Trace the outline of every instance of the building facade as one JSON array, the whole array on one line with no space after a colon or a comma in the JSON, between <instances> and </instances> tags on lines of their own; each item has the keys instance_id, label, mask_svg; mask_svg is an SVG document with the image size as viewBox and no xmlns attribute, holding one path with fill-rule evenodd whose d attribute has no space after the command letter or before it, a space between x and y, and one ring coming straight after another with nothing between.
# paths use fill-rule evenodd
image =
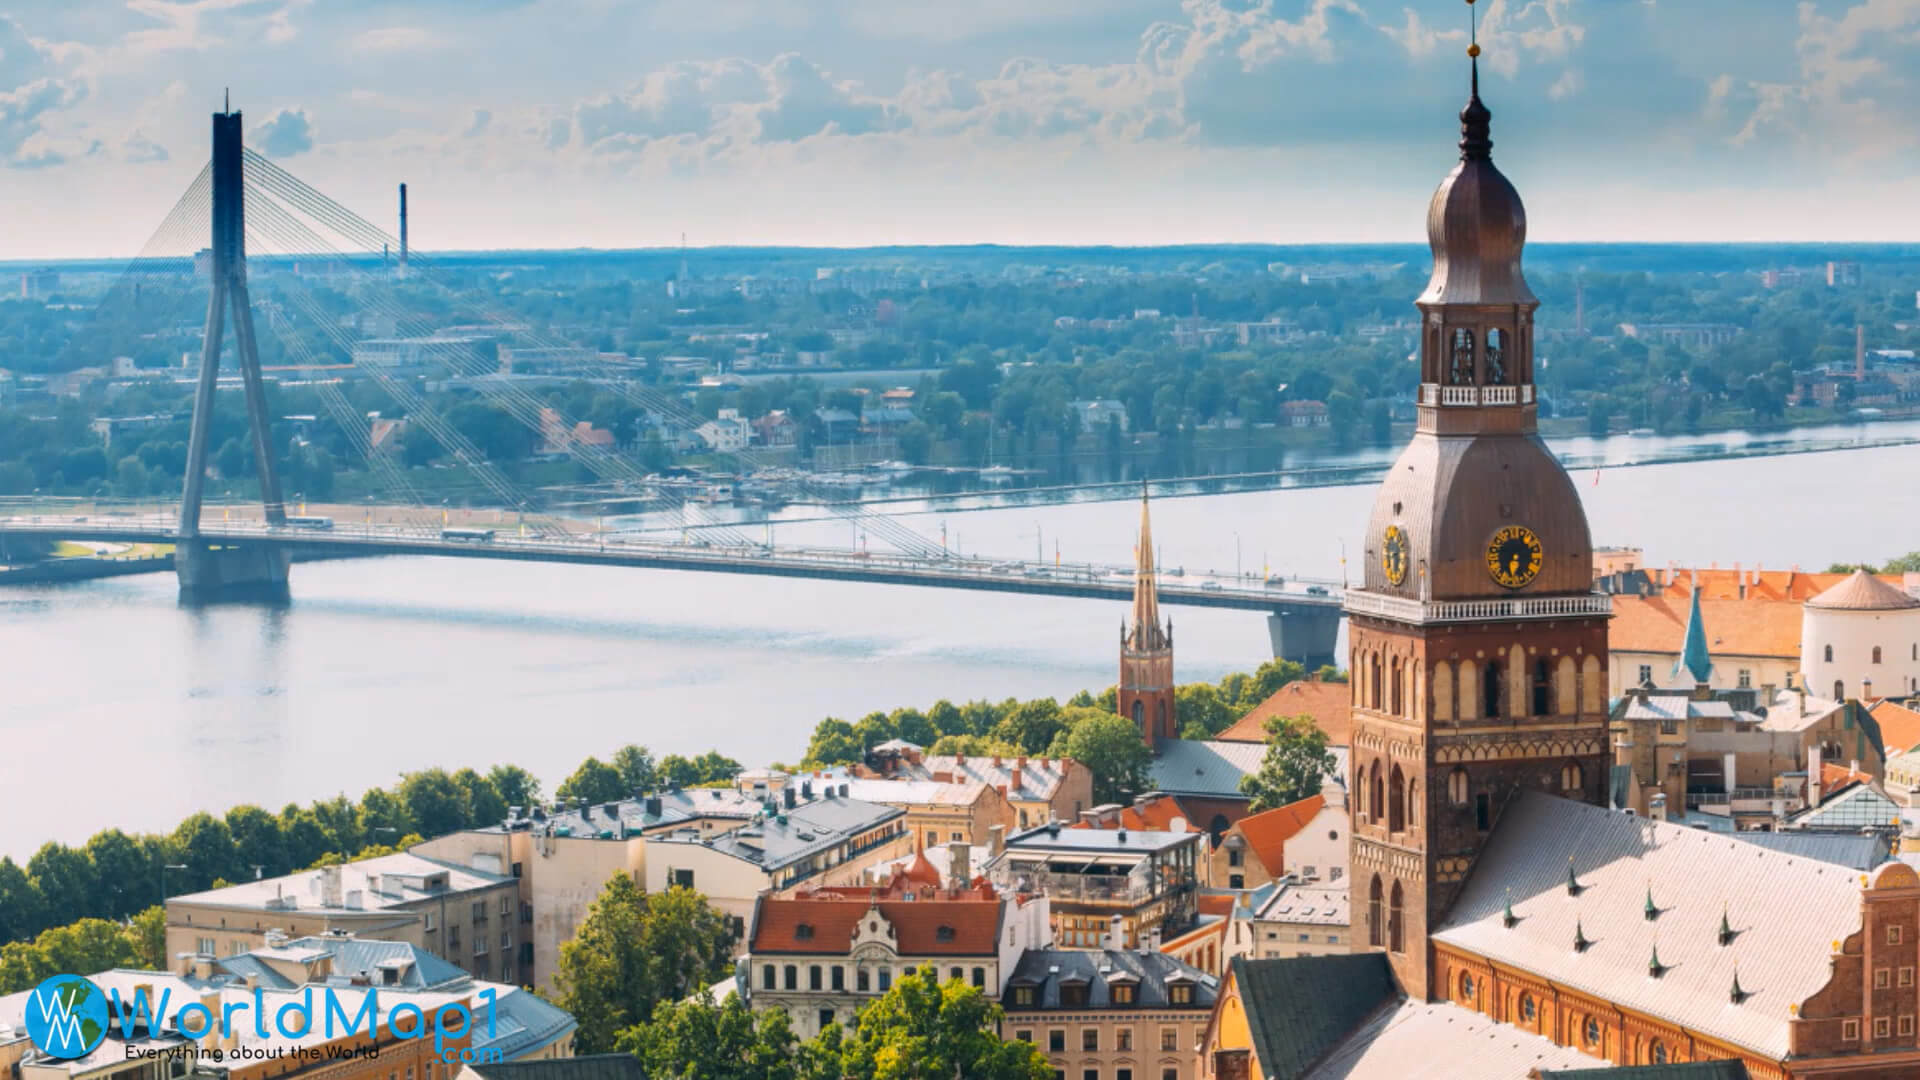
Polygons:
<instances>
[{"instance_id":1,"label":"building facade","mask_svg":"<svg viewBox=\"0 0 1920 1080\"><path fill-rule=\"evenodd\" d=\"M986 872L997 888L1017 892L1045 892L1050 898L1055 943L1064 948L1096 948L1109 940L1119 940L1121 947L1134 948L1142 942L1185 933L1195 921L1203 834L1064 828L1055 823L1009 837L1006 848L988 863Z\"/></svg>"},{"instance_id":2,"label":"building facade","mask_svg":"<svg viewBox=\"0 0 1920 1080\"><path fill-rule=\"evenodd\" d=\"M1091 951L1032 949L1023 954L1000 999L1004 1012L1001 1036L1027 1042L1044 1052L1057 1073L1072 1080L1192 1080L1197 1074L1197 1049L1215 1002L1218 980L1161 952L1107 948Z\"/></svg>"}]
</instances>

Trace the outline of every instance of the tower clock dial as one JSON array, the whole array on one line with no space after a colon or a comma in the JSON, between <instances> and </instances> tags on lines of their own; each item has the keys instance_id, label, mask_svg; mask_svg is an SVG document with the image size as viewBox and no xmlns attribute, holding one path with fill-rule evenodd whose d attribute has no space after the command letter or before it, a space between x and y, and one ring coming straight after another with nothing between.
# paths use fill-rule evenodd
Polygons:
<instances>
[{"instance_id":1,"label":"tower clock dial","mask_svg":"<svg viewBox=\"0 0 1920 1080\"><path fill-rule=\"evenodd\" d=\"M1390 583L1397 586L1404 583L1408 575L1409 544L1406 532L1399 525L1389 525L1384 533L1382 541L1382 569Z\"/></svg>"},{"instance_id":2,"label":"tower clock dial","mask_svg":"<svg viewBox=\"0 0 1920 1080\"><path fill-rule=\"evenodd\" d=\"M1514 525L1501 528L1493 536L1486 550L1486 565L1492 579L1498 584L1509 589L1520 589L1532 582L1543 566L1544 548L1536 533L1524 526Z\"/></svg>"}]
</instances>

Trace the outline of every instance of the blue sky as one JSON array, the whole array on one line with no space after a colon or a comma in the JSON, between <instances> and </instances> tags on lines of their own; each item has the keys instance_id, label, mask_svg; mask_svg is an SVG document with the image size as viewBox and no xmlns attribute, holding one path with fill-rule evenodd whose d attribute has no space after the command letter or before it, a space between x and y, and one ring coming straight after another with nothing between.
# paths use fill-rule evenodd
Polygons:
<instances>
[{"instance_id":1,"label":"blue sky","mask_svg":"<svg viewBox=\"0 0 1920 1080\"><path fill-rule=\"evenodd\" d=\"M1319 242L1420 240L1426 195L1450 165L1464 90L1467 6L1455 0L19 0L0 15L0 192L16 208L0 231L0 258L132 254L205 161L208 116L230 85L253 144L334 197L384 222L398 181L409 182L421 248L627 246L726 244ZM1920 0L1480 0L1484 94L1495 113L1496 156L1526 196L1536 240L1920 240Z\"/></svg>"}]
</instances>

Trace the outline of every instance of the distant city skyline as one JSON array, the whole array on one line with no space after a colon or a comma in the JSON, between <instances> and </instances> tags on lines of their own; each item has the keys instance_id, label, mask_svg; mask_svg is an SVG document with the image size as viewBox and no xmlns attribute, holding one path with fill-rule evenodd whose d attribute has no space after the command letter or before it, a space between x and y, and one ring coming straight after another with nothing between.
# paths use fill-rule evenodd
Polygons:
<instances>
[{"instance_id":1,"label":"distant city skyline","mask_svg":"<svg viewBox=\"0 0 1920 1080\"><path fill-rule=\"evenodd\" d=\"M207 157L207 120L229 85L255 148L391 231L395 184L411 184L414 244L421 249L541 248L748 245L1418 242L1426 197L1449 165L1466 81L1467 6L1455 0L995 0L924 6L857 0L30 0L0 18L0 186L15 211L0 236L0 259L128 256L139 250ZM1494 112L1495 157L1526 193L1533 238L1546 241L1863 241L1920 239L1920 204L1910 196L1920 165L1920 0L1524 0L1480 0L1484 93Z\"/></svg>"}]
</instances>

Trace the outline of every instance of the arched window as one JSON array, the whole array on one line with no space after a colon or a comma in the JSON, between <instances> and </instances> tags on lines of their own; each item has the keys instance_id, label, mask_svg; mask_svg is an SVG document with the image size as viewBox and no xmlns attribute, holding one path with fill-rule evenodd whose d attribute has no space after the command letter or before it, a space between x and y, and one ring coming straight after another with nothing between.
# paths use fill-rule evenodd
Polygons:
<instances>
[{"instance_id":1,"label":"arched window","mask_svg":"<svg viewBox=\"0 0 1920 1080\"><path fill-rule=\"evenodd\" d=\"M1381 878L1376 874L1372 879L1369 891L1368 910L1368 924L1369 946L1380 947L1384 945L1383 900L1383 888Z\"/></svg>"},{"instance_id":2,"label":"arched window","mask_svg":"<svg viewBox=\"0 0 1920 1080\"><path fill-rule=\"evenodd\" d=\"M1487 374L1486 385L1506 385L1509 381L1506 352L1506 336L1503 330L1497 328L1488 330L1484 352L1484 366Z\"/></svg>"},{"instance_id":3,"label":"arched window","mask_svg":"<svg viewBox=\"0 0 1920 1080\"><path fill-rule=\"evenodd\" d=\"M1587 1047L1598 1047L1601 1041L1602 1031L1600 1024L1596 1018L1589 1016L1585 1022L1583 1033Z\"/></svg>"},{"instance_id":4,"label":"arched window","mask_svg":"<svg viewBox=\"0 0 1920 1080\"><path fill-rule=\"evenodd\" d=\"M796 990L798 987L798 980L797 976L798 970L796 965L789 964L784 967L784 988L787 990Z\"/></svg>"},{"instance_id":5,"label":"arched window","mask_svg":"<svg viewBox=\"0 0 1920 1080\"><path fill-rule=\"evenodd\" d=\"M1395 764L1391 773L1388 797L1388 828L1390 832L1403 832L1406 826L1405 815L1405 786L1402 770Z\"/></svg>"},{"instance_id":6,"label":"arched window","mask_svg":"<svg viewBox=\"0 0 1920 1080\"><path fill-rule=\"evenodd\" d=\"M1546 658L1538 658L1534 666L1532 689L1532 715L1537 716L1546 716L1551 712L1552 686L1552 677L1549 662Z\"/></svg>"},{"instance_id":7,"label":"arched window","mask_svg":"<svg viewBox=\"0 0 1920 1080\"><path fill-rule=\"evenodd\" d=\"M1171 737L1172 733L1168 729L1167 703L1162 699L1156 703L1156 724L1155 733L1156 737Z\"/></svg>"},{"instance_id":8,"label":"arched window","mask_svg":"<svg viewBox=\"0 0 1920 1080\"><path fill-rule=\"evenodd\" d=\"M1499 662L1489 660L1483 676L1484 706L1483 717L1487 719L1496 719L1501 717L1501 689L1503 673Z\"/></svg>"},{"instance_id":9,"label":"arched window","mask_svg":"<svg viewBox=\"0 0 1920 1080\"><path fill-rule=\"evenodd\" d=\"M1824 660L1827 662L1832 662L1834 658L1833 645L1829 644L1824 647Z\"/></svg>"},{"instance_id":10,"label":"arched window","mask_svg":"<svg viewBox=\"0 0 1920 1080\"><path fill-rule=\"evenodd\" d=\"M1403 668L1400 660L1396 657L1392 663L1390 712L1393 716L1404 716L1403 691Z\"/></svg>"},{"instance_id":11,"label":"arched window","mask_svg":"<svg viewBox=\"0 0 1920 1080\"><path fill-rule=\"evenodd\" d=\"M1531 1023L1537 1018L1537 1008L1534 998L1528 993L1523 992L1520 997L1519 1010L1521 1018L1524 1022Z\"/></svg>"},{"instance_id":12,"label":"arched window","mask_svg":"<svg viewBox=\"0 0 1920 1080\"><path fill-rule=\"evenodd\" d=\"M1474 981L1471 974L1467 972L1462 972L1459 979L1459 989L1460 997L1463 1002L1472 1003L1475 989Z\"/></svg>"},{"instance_id":13,"label":"arched window","mask_svg":"<svg viewBox=\"0 0 1920 1080\"><path fill-rule=\"evenodd\" d=\"M1417 826L1421 816L1419 809L1419 783L1417 779L1410 777L1407 782L1406 805L1407 820L1409 828Z\"/></svg>"},{"instance_id":14,"label":"arched window","mask_svg":"<svg viewBox=\"0 0 1920 1080\"><path fill-rule=\"evenodd\" d=\"M1879 665L1882 661L1882 648L1879 646L1873 646L1871 653L1871 663Z\"/></svg>"},{"instance_id":15,"label":"arched window","mask_svg":"<svg viewBox=\"0 0 1920 1080\"><path fill-rule=\"evenodd\" d=\"M1382 668L1378 654L1371 656L1369 664L1370 682L1370 706L1376 710L1380 709L1384 700L1382 692Z\"/></svg>"},{"instance_id":16,"label":"arched window","mask_svg":"<svg viewBox=\"0 0 1920 1080\"><path fill-rule=\"evenodd\" d=\"M1662 1041L1657 1039L1652 1042L1650 1050L1650 1061L1654 1064L1666 1064L1670 1060L1667 1049Z\"/></svg>"},{"instance_id":17,"label":"arched window","mask_svg":"<svg viewBox=\"0 0 1920 1080\"><path fill-rule=\"evenodd\" d=\"M1369 771L1370 795L1370 820L1378 822L1387 806L1380 763L1377 759L1372 762Z\"/></svg>"},{"instance_id":18,"label":"arched window","mask_svg":"<svg viewBox=\"0 0 1920 1080\"><path fill-rule=\"evenodd\" d=\"M1474 337L1472 330L1465 328L1456 328L1453 333L1452 342L1449 358L1448 382L1453 385L1471 385L1475 384Z\"/></svg>"},{"instance_id":19,"label":"arched window","mask_svg":"<svg viewBox=\"0 0 1920 1080\"><path fill-rule=\"evenodd\" d=\"M1469 789L1469 779L1467 771L1461 767L1455 767L1448 776L1448 798L1450 803L1457 807L1463 807L1468 803Z\"/></svg>"},{"instance_id":20,"label":"arched window","mask_svg":"<svg viewBox=\"0 0 1920 1080\"><path fill-rule=\"evenodd\" d=\"M1840 701L1845 698L1844 684L1842 680L1836 680L1833 689L1833 700Z\"/></svg>"},{"instance_id":21,"label":"arched window","mask_svg":"<svg viewBox=\"0 0 1920 1080\"><path fill-rule=\"evenodd\" d=\"M1396 880L1391 892L1388 919L1388 948L1395 953L1404 952L1403 929L1403 893L1401 884Z\"/></svg>"},{"instance_id":22,"label":"arched window","mask_svg":"<svg viewBox=\"0 0 1920 1080\"><path fill-rule=\"evenodd\" d=\"M1132 718L1136 726L1141 726L1144 730L1145 710L1144 701L1136 698L1132 705Z\"/></svg>"},{"instance_id":23,"label":"arched window","mask_svg":"<svg viewBox=\"0 0 1920 1080\"><path fill-rule=\"evenodd\" d=\"M1581 767L1578 763L1569 761L1563 767L1561 773L1561 789L1570 794L1578 793L1583 785L1583 776Z\"/></svg>"}]
</instances>

